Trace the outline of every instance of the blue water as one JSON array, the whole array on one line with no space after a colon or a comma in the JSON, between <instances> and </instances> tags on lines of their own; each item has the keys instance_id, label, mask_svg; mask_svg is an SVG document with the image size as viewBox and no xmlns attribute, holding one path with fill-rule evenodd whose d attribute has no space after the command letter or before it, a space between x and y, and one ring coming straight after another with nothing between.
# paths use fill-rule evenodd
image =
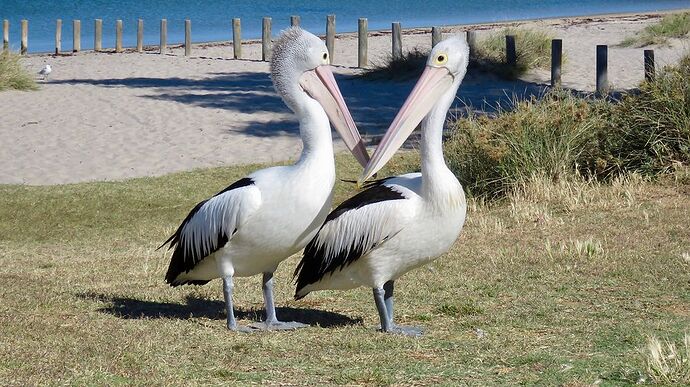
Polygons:
<instances>
[{"instance_id":1,"label":"blue water","mask_svg":"<svg viewBox=\"0 0 690 387\"><path fill-rule=\"evenodd\" d=\"M289 15L300 15L303 27L317 34L324 34L326 14L336 14L336 28L338 32L356 31L358 17L368 17L369 29L390 29L390 22L399 21L404 28L550 17L584 15L618 12L634 12L689 8L690 0L437 0L415 1L377 0L303 1L256 1L239 0L235 1L161 0L138 1L134 0L109 1L101 0L64 1L46 0L0 0L0 19L10 20L10 44L13 49L18 49L20 37L20 19L29 19L29 52L50 52L54 50L55 19L63 19L62 50L69 51L72 47L72 19L81 19L82 49L93 48L94 18L103 19L103 48L112 48L115 44L115 20L122 19L124 24L124 46L136 45L136 19L144 19L144 44L157 45L159 41L159 22L162 17L168 19L168 40L169 44L183 42L185 18L192 19L192 41L197 42L227 40L231 38L231 17L242 18L242 38L248 39L261 37L261 17L272 16L274 34L289 25Z\"/></svg>"}]
</instances>

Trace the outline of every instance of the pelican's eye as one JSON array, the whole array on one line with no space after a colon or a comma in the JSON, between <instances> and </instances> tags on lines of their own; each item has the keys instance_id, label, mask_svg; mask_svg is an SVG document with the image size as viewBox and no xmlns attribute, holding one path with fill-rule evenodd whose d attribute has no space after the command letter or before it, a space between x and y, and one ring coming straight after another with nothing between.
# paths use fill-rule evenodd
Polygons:
<instances>
[{"instance_id":1,"label":"pelican's eye","mask_svg":"<svg viewBox=\"0 0 690 387\"><path fill-rule=\"evenodd\" d=\"M324 52L322 56L323 60L326 61L328 60L328 53L326 52Z\"/></svg>"},{"instance_id":2,"label":"pelican's eye","mask_svg":"<svg viewBox=\"0 0 690 387\"><path fill-rule=\"evenodd\" d=\"M438 53L434 59L434 63L438 65L442 65L446 63L448 60L448 58L446 54L444 53L440 53L439 55Z\"/></svg>"}]
</instances>

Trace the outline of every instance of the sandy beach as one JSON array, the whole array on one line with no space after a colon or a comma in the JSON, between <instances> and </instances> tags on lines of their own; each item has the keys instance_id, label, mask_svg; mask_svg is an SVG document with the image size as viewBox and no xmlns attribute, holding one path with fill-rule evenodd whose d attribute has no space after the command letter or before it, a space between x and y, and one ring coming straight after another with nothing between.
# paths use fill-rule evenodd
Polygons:
<instances>
[{"instance_id":1,"label":"sandy beach","mask_svg":"<svg viewBox=\"0 0 690 387\"><path fill-rule=\"evenodd\" d=\"M268 75L268 63L261 61L260 43L243 44L244 60L233 60L231 44L195 44L191 57L185 57L181 48L172 48L163 56L156 49L142 53L128 52L119 54L84 52L66 56L30 55L22 63L33 73L50 63L54 70L48 81L39 81L40 90L31 92L8 91L0 93L0 184L20 184L43 185L161 175L178 171L217 166L261 162L273 162L296 158L300 152L297 122L274 91ZM555 19L474 26L480 39L486 34L510 25L548 30L562 40L567 59L563 67L563 87L592 92L595 86L595 45L609 44L609 81L617 91L633 88L643 79L643 49L616 47L622 40L659 19L658 15L624 15ZM343 94L362 133L370 138L385 129L414 83L414 79L404 82L368 81L357 77L357 34L337 35L334 59L336 75ZM503 81L485 74L469 73L460 89L458 105L466 103L476 107L506 99L512 94L527 95L541 93L551 77L547 70L533 70L516 82ZM674 40L667 46L653 46L658 66L674 63L690 49L690 41ZM370 62L381 62L390 52L390 32L372 32L369 41ZM430 29L405 30L402 50L429 50L431 45ZM444 27L444 33L462 33L468 26ZM345 149L336 141L336 151Z\"/></svg>"}]
</instances>

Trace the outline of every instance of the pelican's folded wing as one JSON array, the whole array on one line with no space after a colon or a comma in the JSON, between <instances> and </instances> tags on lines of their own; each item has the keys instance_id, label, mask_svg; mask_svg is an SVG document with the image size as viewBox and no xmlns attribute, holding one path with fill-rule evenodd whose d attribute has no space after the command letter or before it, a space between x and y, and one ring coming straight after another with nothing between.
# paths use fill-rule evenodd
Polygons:
<instances>
[{"instance_id":1,"label":"pelican's folded wing","mask_svg":"<svg viewBox=\"0 0 690 387\"><path fill-rule=\"evenodd\" d=\"M244 223L261 206L261 194L251 178L244 178L239 180L207 200L198 203L190 212L175 232L161 247L169 243L169 249L174 249L166 276L166 282L174 286L189 283L204 283L209 281L181 281L176 280L180 274L189 272L203 259L223 247Z\"/></svg>"}]
</instances>

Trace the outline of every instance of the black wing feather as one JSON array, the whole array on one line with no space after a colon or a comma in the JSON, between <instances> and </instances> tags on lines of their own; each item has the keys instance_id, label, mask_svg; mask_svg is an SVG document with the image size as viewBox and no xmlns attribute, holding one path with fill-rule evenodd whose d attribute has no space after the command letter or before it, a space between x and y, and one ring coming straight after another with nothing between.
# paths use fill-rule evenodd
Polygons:
<instances>
[{"instance_id":1,"label":"black wing feather","mask_svg":"<svg viewBox=\"0 0 690 387\"><path fill-rule=\"evenodd\" d=\"M348 249L340 250L336 256L329 257L325 255L327 245L318 246L317 242L319 234L325 225L349 211L361 208L368 205L389 200L396 200L405 199L404 195L383 184L385 179L371 183L369 188L346 200L328 215L319 232L306 246L301 260L295 270L293 275L296 279L297 291L310 284L317 282L327 274L340 270L361 257L364 253L363 234L361 238L354 240ZM296 299L302 298L296 296Z\"/></svg>"},{"instance_id":2,"label":"black wing feather","mask_svg":"<svg viewBox=\"0 0 690 387\"><path fill-rule=\"evenodd\" d=\"M207 256L225 246L229 239L228 235L222 232L217 235L217 239L213 249L202 249L201 253L189 245L185 246L180 243L183 229L198 212L209 199L206 199L195 206L189 213L172 236L165 241L158 249L169 243L169 249L174 249L168 269L165 277L165 281L173 286L188 284L203 285L210 281L202 280L190 280L183 282L175 282L175 280L180 274L188 272L194 268L197 263ZM213 198L231 190L255 184L251 178L242 178L224 189L213 196ZM233 234L238 230L234 229Z\"/></svg>"}]
</instances>

